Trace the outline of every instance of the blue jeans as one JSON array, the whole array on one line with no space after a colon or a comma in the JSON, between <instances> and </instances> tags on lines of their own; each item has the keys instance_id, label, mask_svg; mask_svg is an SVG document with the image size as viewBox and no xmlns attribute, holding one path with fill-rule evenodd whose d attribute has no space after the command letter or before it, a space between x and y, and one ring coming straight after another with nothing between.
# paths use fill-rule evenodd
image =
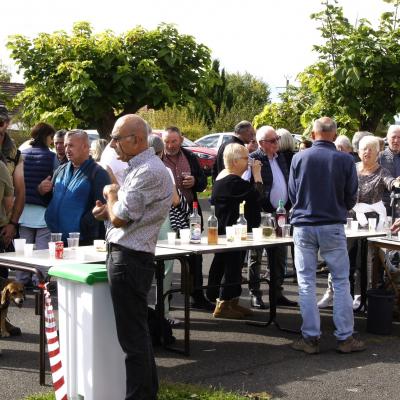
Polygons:
<instances>
[{"instance_id":1,"label":"blue jeans","mask_svg":"<svg viewBox=\"0 0 400 400\"><path fill-rule=\"evenodd\" d=\"M349 261L346 238L342 223L333 225L309 226L294 227L295 260L299 289L299 303L303 322L301 330L304 338L320 338L320 317L317 305L316 288L316 274L318 250L325 261L332 275L332 281L334 290L333 319L336 328L334 334L338 340L344 340L353 334L354 321L349 280Z\"/></svg>"}]
</instances>

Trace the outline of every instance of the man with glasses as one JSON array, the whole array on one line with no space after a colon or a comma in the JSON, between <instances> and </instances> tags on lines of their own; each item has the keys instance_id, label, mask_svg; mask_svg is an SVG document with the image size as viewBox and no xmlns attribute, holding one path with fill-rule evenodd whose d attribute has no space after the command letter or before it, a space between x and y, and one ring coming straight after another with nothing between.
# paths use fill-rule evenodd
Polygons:
<instances>
[{"instance_id":1,"label":"man with glasses","mask_svg":"<svg viewBox=\"0 0 400 400\"><path fill-rule=\"evenodd\" d=\"M289 173L287 164L283 155L278 153L280 138L273 127L269 126L262 126L257 130L256 139L259 146L258 150L249 155L251 158L261 161L262 165L261 170L261 174L265 190L265 201L262 207L263 211L269 213L274 213L278 206L279 201L282 200L287 211L289 211L291 205L288 196L288 179ZM274 251L277 262L274 266L269 263L269 268L275 268L276 281L277 303L278 306L296 306L297 303L286 298L283 294L283 285L286 261L286 248L282 247L274 249L267 249L268 259L271 260ZM251 295L251 306L255 308L265 308L259 283L261 264L262 250L253 251L249 267L250 282L249 287Z\"/></svg>"},{"instance_id":2,"label":"man with glasses","mask_svg":"<svg viewBox=\"0 0 400 400\"><path fill-rule=\"evenodd\" d=\"M52 180L49 176L39 184L38 190L41 195L48 195L52 197L45 214L46 223L51 232L61 232L65 243L70 232L80 232L80 245L92 245L94 239L104 238L105 231L104 224L95 220L92 214L92 210L97 200L104 201L103 192L104 186L110 183L110 178L106 170L96 163L89 154L90 147L87 132L77 129L66 132L64 139L65 150L68 162L60 166L54 173Z\"/></svg>"},{"instance_id":3,"label":"man with glasses","mask_svg":"<svg viewBox=\"0 0 400 400\"><path fill-rule=\"evenodd\" d=\"M147 296L152 284L154 273L154 255L158 234L162 224L167 216L172 202L173 184L168 172L160 158L155 155L154 149L148 147L148 124L137 115L125 115L117 120L112 133L110 146L115 150L120 160L128 163L125 179L121 187L115 184L104 187L104 193L107 203L103 204L98 200L93 212L97 219L107 219L107 235L108 249L107 264L109 281L119 343L126 356L125 362L126 370L126 400L157 400L158 379L147 319Z\"/></svg>"}]
</instances>

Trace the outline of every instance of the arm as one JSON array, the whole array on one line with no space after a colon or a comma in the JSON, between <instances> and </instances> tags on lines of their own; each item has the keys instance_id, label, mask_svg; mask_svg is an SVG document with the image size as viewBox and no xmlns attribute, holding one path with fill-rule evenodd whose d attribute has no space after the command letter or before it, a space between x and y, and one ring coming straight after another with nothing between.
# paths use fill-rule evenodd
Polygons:
<instances>
[{"instance_id":1,"label":"arm","mask_svg":"<svg viewBox=\"0 0 400 400\"><path fill-rule=\"evenodd\" d=\"M130 221L118 217L114 211L114 207L118 202L118 194L119 186L114 184L104 186L104 190L103 194L107 202L107 211L108 217L113 226L119 228L125 226Z\"/></svg>"},{"instance_id":2,"label":"arm","mask_svg":"<svg viewBox=\"0 0 400 400\"><path fill-rule=\"evenodd\" d=\"M353 161L350 161L349 165L350 169L348 173L348 176L345 183L344 194L344 200L347 210L349 210L353 208L357 201L358 183L358 179L355 165Z\"/></svg>"}]
</instances>

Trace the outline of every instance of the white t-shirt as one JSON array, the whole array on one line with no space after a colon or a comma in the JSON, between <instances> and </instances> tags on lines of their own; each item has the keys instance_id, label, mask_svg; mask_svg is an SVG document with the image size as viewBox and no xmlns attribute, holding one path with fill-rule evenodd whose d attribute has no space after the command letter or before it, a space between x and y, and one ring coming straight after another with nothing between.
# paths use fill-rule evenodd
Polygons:
<instances>
[{"instance_id":1,"label":"white t-shirt","mask_svg":"<svg viewBox=\"0 0 400 400\"><path fill-rule=\"evenodd\" d=\"M128 167L128 163L122 161L117 159L117 154L113 148L112 149L108 143L101 156L100 163L108 166L112 171L119 185L122 186L124 179L124 170Z\"/></svg>"}]
</instances>

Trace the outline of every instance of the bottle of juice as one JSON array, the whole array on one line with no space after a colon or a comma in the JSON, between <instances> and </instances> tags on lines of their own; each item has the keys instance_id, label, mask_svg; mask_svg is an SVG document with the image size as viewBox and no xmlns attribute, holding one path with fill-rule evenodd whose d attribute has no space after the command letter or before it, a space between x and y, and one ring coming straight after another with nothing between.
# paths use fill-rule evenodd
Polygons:
<instances>
[{"instance_id":1,"label":"bottle of juice","mask_svg":"<svg viewBox=\"0 0 400 400\"><path fill-rule=\"evenodd\" d=\"M244 208L245 202L241 202L243 203L240 203L239 213L239 217L237 221L237 225L240 225L241 229L241 236L240 234L241 240L247 240L247 221L244 216Z\"/></svg>"},{"instance_id":2,"label":"bottle of juice","mask_svg":"<svg viewBox=\"0 0 400 400\"><path fill-rule=\"evenodd\" d=\"M213 245L218 244L218 220L216 216L215 215L215 206L211 206L211 214L207 221L208 229L208 243L209 245Z\"/></svg>"}]
</instances>

